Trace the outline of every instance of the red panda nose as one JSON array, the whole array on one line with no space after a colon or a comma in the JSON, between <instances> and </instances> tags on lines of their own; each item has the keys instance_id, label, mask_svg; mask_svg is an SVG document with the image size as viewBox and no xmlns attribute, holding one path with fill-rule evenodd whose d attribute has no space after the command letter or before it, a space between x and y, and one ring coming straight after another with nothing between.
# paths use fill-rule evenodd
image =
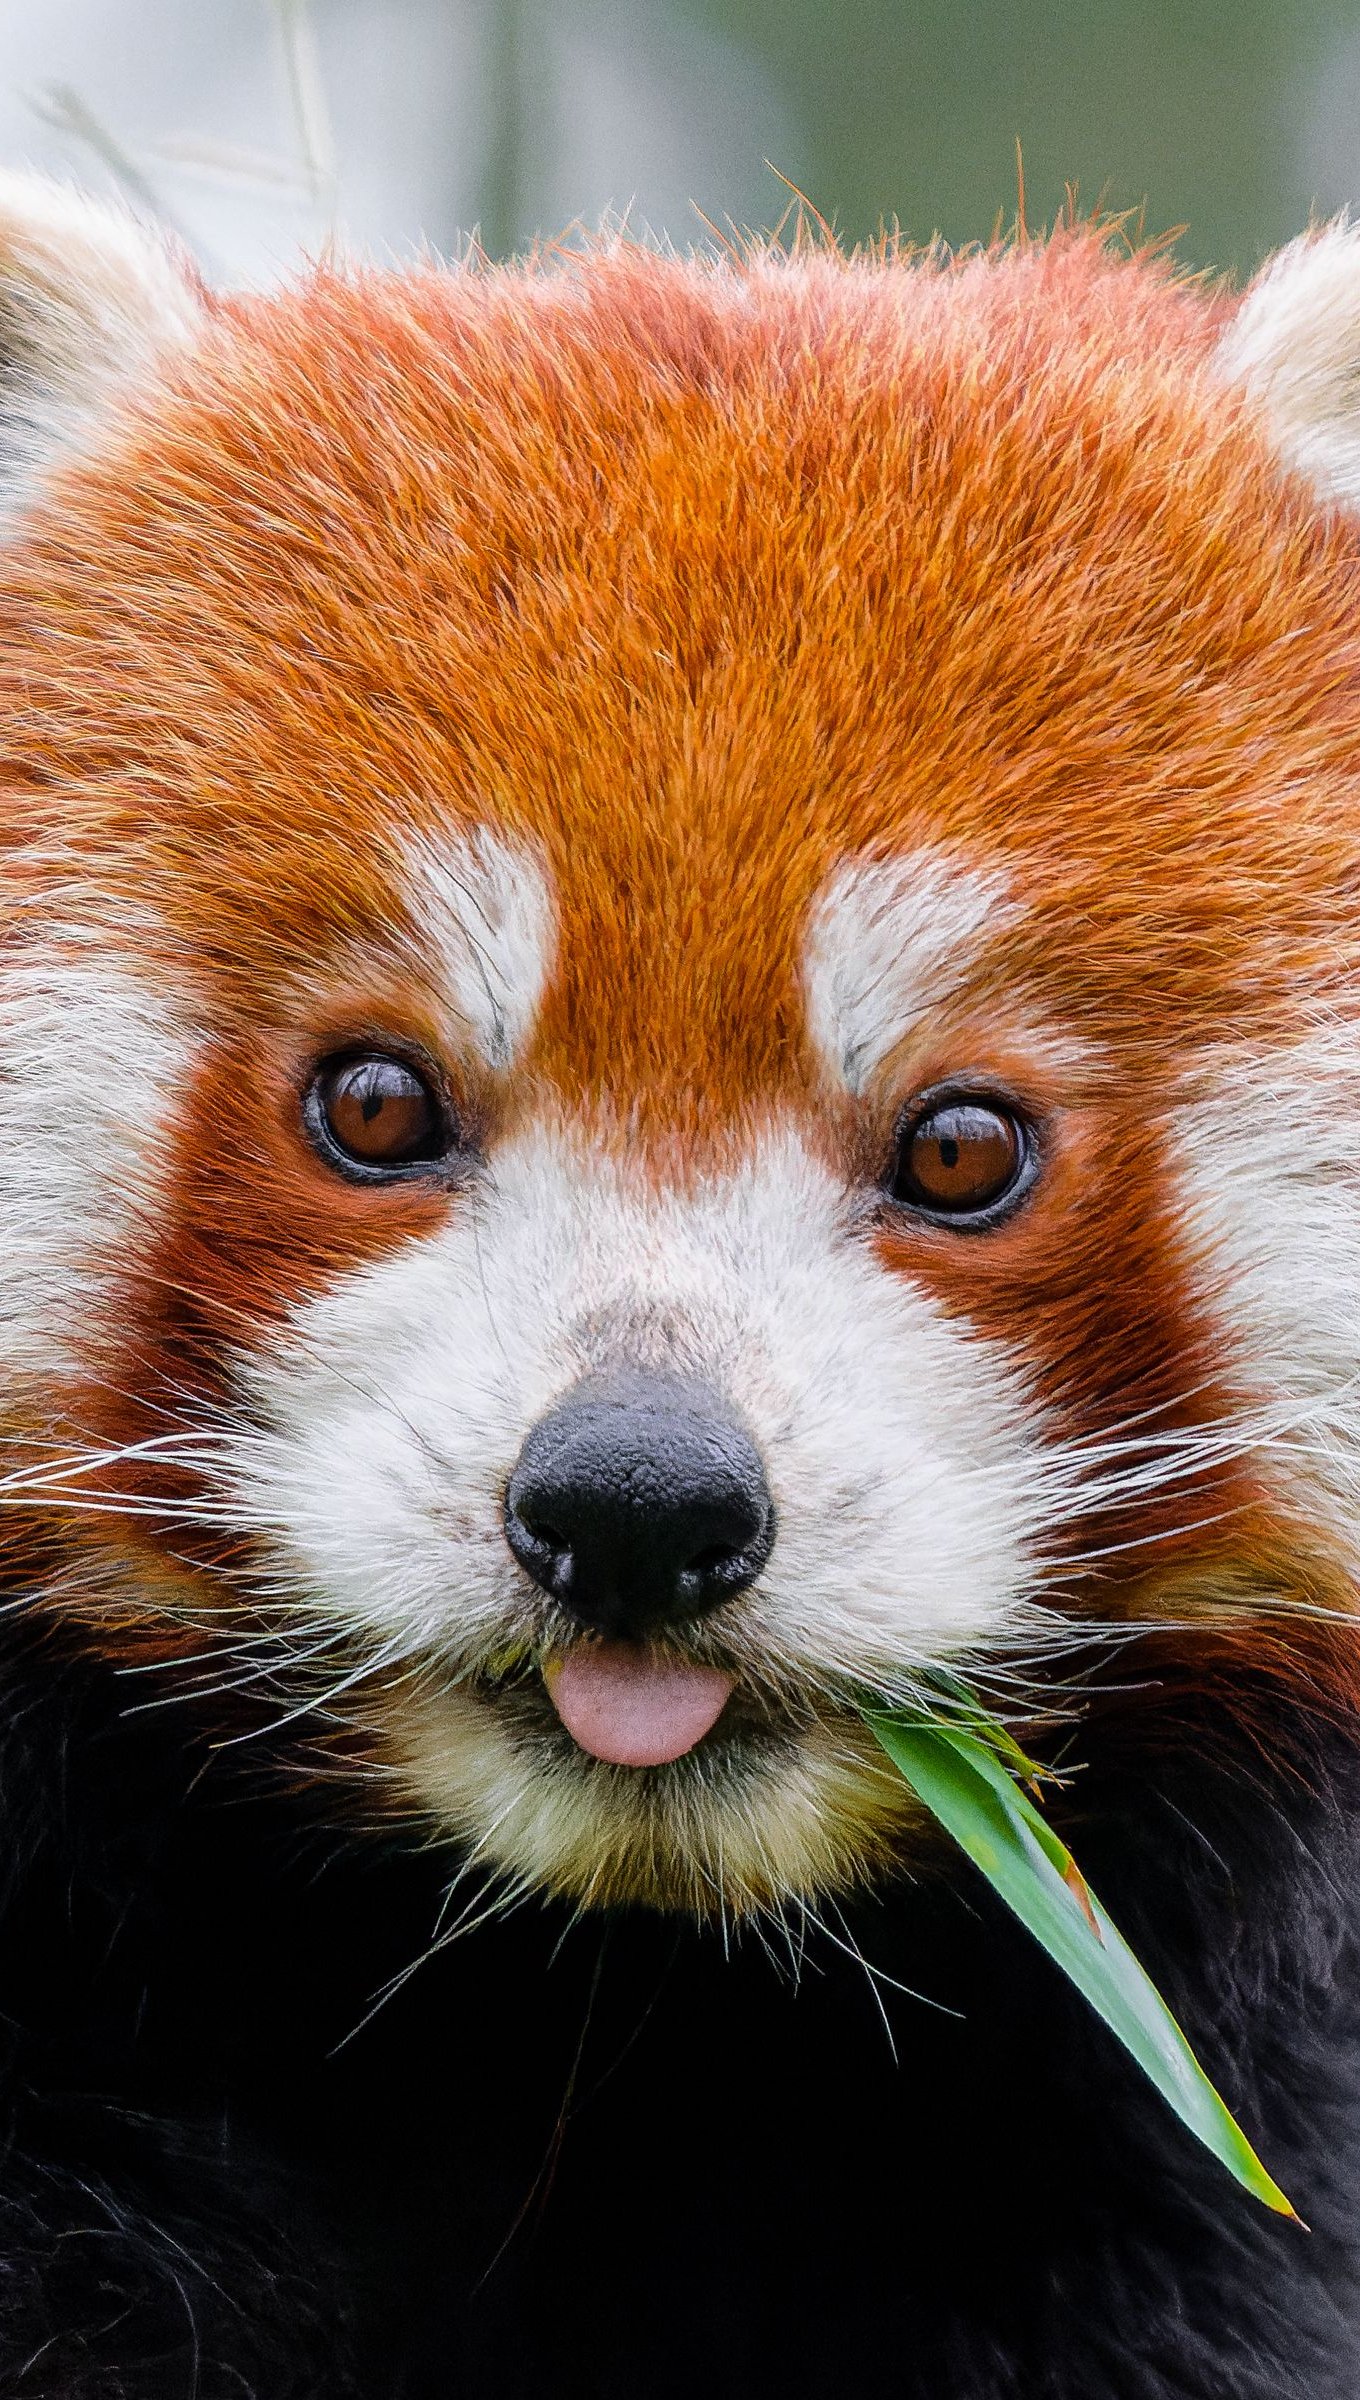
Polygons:
<instances>
[{"instance_id":1,"label":"red panda nose","mask_svg":"<svg viewBox=\"0 0 1360 2400\"><path fill-rule=\"evenodd\" d=\"M509 1482L504 1527L511 1551L534 1580L584 1626L613 1638L638 1638L660 1627L701 1616L750 1585L767 1559L773 1542L774 1515L761 1458L741 1422L713 1392L677 1378L639 1373L581 1387L531 1429Z\"/></svg>"}]
</instances>

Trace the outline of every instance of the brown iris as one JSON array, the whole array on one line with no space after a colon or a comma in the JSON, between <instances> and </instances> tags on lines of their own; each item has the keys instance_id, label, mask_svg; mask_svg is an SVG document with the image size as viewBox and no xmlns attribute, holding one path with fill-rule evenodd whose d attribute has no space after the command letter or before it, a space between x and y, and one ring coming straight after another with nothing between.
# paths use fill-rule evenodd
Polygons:
<instances>
[{"instance_id":1,"label":"brown iris","mask_svg":"<svg viewBox=\"0 0 1360 2400\"><path fill-rule=\"evenodd\" d=\"M1005 1106L982 1097L944 1096L917 1109L900 1131L892 1185L893 1197L904 1204L934 1215L962 1220L989 1219L1002 1203L1022 1190L1031 1151L1020 1119Z\"/></svg>"},{"instance_id":2,"label":"brown iris","mask_svg":"<svg viewBox=\"0 0 1360 2400\"><path fill-rule=\"evenodd\" d=\"M314 1129L347 1161L376 1172L436 1161L448 1148L448 1133L440 1103L424 1077L406 1059L374 1051L325 1062L318 1071L308 1095L307 1112Z\"/></svg>"}]
</instances>

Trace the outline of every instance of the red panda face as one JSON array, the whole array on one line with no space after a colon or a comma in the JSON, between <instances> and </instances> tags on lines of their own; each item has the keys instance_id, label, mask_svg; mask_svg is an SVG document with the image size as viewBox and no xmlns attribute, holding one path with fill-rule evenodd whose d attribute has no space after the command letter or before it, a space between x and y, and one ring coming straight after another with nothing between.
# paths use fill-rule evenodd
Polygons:
<instances>
[{"instance_id":1,"label":"red panda face","mask_svg":"<svg viewBox=\"0 0 1360 2400\"><path fill-rule=\"evenodd\" d=\"M1291 1659L1308 1626L1351 1610L1360 1219L1353 1061L1360 578L1350 522L1322 509L1292 424L1261 287L1238 312L1081 232L962 265L763 260L721 269L610 249L541 272L318 279L277 300L193 305L107 400L105 430L39 459L9 551L3 647L9 846L0 1200L7 1235L2 1353L15 1576L130 1667L150 1663L226 1721L264 1729L522 1886L738 1910L834 1890L911 1849L910 1809L859 1718L950 1665L1051 1714L1072 1659L1157 1633L1203 1661Z\"/></svg>"}]
</instances>

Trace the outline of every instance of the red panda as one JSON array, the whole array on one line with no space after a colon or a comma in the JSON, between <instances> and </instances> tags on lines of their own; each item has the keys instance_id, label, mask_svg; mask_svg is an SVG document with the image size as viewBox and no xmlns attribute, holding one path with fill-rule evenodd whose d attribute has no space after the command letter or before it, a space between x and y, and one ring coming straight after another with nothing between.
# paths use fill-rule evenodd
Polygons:
<instances>
[{"instance_id":1,"label":"red panda","mask_svg":"<svg viewBox=\"0 0 1360 2400\"><path fill-rule=\"evenodd\" d=\"M74 2395L827 2394L875 2387L918 2400L1351 2400L1360 2382L1360 1653L1355 1640L1359 1345L1360 236L1336 225L1281 253L1239 299L1081 222L984 251L670 258L618 239L511 268L318 269L280 293L221 298L131 219L22 180L0 188L5 530L0 648L0 1390L5 1504L6 2162L0 2173L0 2359L16 2394ZM959 1670L1072 1769L1058 1810L1314 2234L1257 2220L931 1837L861 1719Z\"/></svg>"}]
</instances>

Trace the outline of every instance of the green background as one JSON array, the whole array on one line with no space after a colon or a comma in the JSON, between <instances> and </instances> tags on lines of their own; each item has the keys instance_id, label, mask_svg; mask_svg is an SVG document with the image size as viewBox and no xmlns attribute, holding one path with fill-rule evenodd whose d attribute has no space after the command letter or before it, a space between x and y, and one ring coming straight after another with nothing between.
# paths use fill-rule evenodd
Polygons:
<instances>
[{"instance_id":1,"label":"green background","mask_svg":"<svg viewBox=\"0 0 1360 2400\"><path fill-rule=\"evenodd\" d=\"M1029 223L1051 222L1070 182L1084 205L1145 211L1149 234L1181 226L1188 261L1244 273L1318 214L1360 202L1360 0L1048 0L537 0L0 0L0 159L117 187L180 231L219 281L271 281L339 235L380 257L402 257L423 237L452 254L474 228L495 256L614 211L682 246L703 237L702 216L757 228L775 223L787 198L767 158L852 240L897 222L911 238L982 239L1016 207L1016 142L1022 144Z\"/></svg>"},{"instance_id":2,"label":"green background","mask_svg":"<svg viewBox=\"0 0 1360 2400\"><path fill-rule=\"evenodd\" d=\"M671 18L738 44L779 94L787 130L778 165L848 237L863 238L894 218L915 238L938 231L955 244L985 237L1016 202L1016 141L1022 146L1029 221L1050 222L1071 182L1084 204L1145 210L1150 233L1185 226L1184 251L1198 263L1244 270L1309 220L1346 202L1360 164L1360 8L1274 0L1272 5L1207 6L1201 0L1122 6L1066 0L1039 9L1017 0L841 0L676 0ZM501 0L497 139L487 160L480 220L488 248L502 253L541 227L536 168L534 0ZM779 190L768 177L763 220L778 212ZM695 192L696 201L721 212L722 195Z\"/></svg>"}]
</instances>

